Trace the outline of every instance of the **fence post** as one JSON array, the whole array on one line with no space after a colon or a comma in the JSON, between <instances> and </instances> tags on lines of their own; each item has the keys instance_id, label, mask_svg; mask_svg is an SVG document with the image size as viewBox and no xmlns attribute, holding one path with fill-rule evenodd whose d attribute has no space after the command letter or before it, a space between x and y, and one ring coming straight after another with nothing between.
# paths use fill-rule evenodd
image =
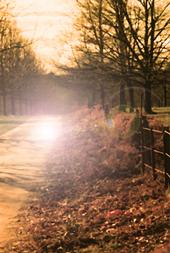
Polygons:
<instances>
[{"instance_id":1,"label":"fence post","mask_svg":"<svg viewBox=\"0 0 170 253\"><path fill-rule=\"evenodd\" d=\"M145 156L144 151L145 153L144 146L144 136L143 127L141 124L141 152L142 166L142 174L144 174L145 170L145 164L144 166L145 160Z\"/></svg>"},{"instance_id":2,"label":"fence post","mask_svg":"<svg viewBox=\"0 0 170 253\"><path fill-rule=\"evenodd\" d=\"M165 180L165 187L167 188L170 184L170 179L168 175L169 174L170 176L170 158L167 156L170 155L170 135L165 131L167 131L170 129L166 127L167 128L164 128L163 134L164 150L164 164Z\"/></svg>"},{"instance_id":3,"label":"fence post","mask_svg":"<svg viewBox=\"0 0 170 253\"><path fill-rule=\"evenodd\" d=\"M144 176L144 171L145 167L144 162L145 164L144 156L145 158L144 153L144 138L143 123L143 116L141 112L140 123L140 141L141 149L140 147L141 155L142 169L142 171L141 171ZM141 111L142 113L142 108Z\"/></svg>"},{"instance_id":4,"label":"fence post","mask_svg":"<svg viewBox=\"0 0 170 253\"><path fill-rule=\"evenodd\" d=\"M155 159L154 144L154 132L152 128L150 129L151 137L151 162L153 177L155 181L156 177L156 173L155 168L156 166Z\"/></svg>"}]
</instances>

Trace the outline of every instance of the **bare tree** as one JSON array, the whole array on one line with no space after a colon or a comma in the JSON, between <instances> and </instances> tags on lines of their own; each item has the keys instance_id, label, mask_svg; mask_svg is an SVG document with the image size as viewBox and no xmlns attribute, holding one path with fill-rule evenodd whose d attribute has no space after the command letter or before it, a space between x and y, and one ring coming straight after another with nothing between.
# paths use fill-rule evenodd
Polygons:
<instances>
[{"instance_id":1,"label":"bare tree","mask_svg":"<svg viewBox=\"0 0 170 253\"><path fill-rule=\"evenodd\" d=\"M20 32L17 28L15 23L11 19L8 9L7 4L6 6L2 0L0 3L0 89L2 98L3 106L3 112L6 116L7 112L7 102L9 105L9 96L11 101L11 113L15 115L16 111L15 104L16 100L21 100L21 94L21 93L27 95L27 97L25 104L26 104L28 100L32 100L28 96L31 92L34 93L33 88L28 82L26 86L26 81L27 77L33 75L31 74L39 73L40 65L36 58L31 46L32 46L32 42L22 37Z\"/></svg>"},{"instance_id":2,"label":"bare tree","mask_svg":"<svg viewBox=\"0 0 170 253\"><path fill-rule=\"evenodd\" d=\"M95 94L95 88L99 89L102 106L104 106L105 102L105 92L108 87L107 78L106 79L108 68L108 58L106 57L107 51L106 42L108 38L108 33L106 25L104 24L105 0L91 0L85 1L77 0L79 7L81 11L81 15L77 23L77 28L80 32L81 39L80 44L77 48L77 51L79 51L81 56L78 61L80 66L89 72L90 68L93 75L93 80L95 79L96 83L93 87L93 91Z\"/></svg>"},{"instance_id":3,"label":"bare tree","mask_svg":"<svg viewBox=\"0 0 170 253\"><path fill-rule=\"evenodd\" d=\"M117 25L117 18L121 19L122 25L126 31L124 19L125 20L124 12L120 12L120 17L110 8L110 4L107 0L99 1L87 1L87 2L79 0L78 2L81 12L81 16L76 25L77 30L81 31L80 34L81 41L79 46L76 48L77 52L81 52L80 56L76 61L81 69L85 69L84 65L92 70L100 89L101 99L103 106L105 102L105 94L107 90L113 91L114 84L114 80L120 79L119 85L120 89L120 109L124 110L126 106L125 91L125 86L128 86L129 90L131 107L134 108L134 95L132 86L130 81L129 74L132 68L133 58L125 43L121 40L122 36L122 32ZM93 94L95 91L95 85L93 85ZM106 80L109 76L109 82ZM112 86L110 80L112 77ZM83 63L83 68L80 62Z\"/></svg>"},{"instance_id":4,"label":"bare tree","mask_svg":"<svg viewBox=\"0 0 170 253\"><path fill-rule=\"evenodd\" d=\"M151 113L152 111L152 97L151 93L154 82L154 77L156 72L160 71L164 66L168 57L169 44L169 28L170 20L166 11L168 8L169 4L165 4L159 10L155 0L137 0L136 4L133 8L132 13L126 0L111 0L110 3L111 9L112 7L117 18L117 23L118 29L121 35L118 39L128 48L136 62L136 71L143 81L143 85L145 97L145 101L144 106L146 112ZM136 46L133 48L129 35L129 31L134 41ZM122 21L122 14L125 22L128 28L128 32L124 29L125 27ZM136 29L136 23L138 23L139 29Z\"/></svg>"}]
</instances>

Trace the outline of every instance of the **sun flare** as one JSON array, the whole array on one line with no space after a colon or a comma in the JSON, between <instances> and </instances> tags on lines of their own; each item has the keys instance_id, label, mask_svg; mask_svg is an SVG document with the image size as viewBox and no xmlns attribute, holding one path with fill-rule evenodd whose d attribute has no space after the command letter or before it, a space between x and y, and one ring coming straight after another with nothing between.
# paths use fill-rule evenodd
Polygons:
<instances>
[{"instance_id":1,"label":"sun flare","mask_svg":"<svg viewBox=\"0 0 170 253\"><path fill-rule=\"evenodd\" d=\"M34 141L43 141L52 142L56 140L61 134L61 127L59 123L55 123L52 121L48 120L44 120L44 122L41 122L38 124L36 126L33 130L31 135L31 139Z\"/></svg>"}]
</instances>

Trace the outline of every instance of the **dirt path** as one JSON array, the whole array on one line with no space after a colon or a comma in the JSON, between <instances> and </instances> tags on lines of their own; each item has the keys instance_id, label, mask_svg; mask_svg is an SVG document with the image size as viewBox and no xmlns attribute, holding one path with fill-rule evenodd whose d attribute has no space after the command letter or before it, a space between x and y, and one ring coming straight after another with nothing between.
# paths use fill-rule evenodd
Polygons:
<instances>
[{"instance_id":1,"label":"dirt path","mask_svg":"<svg viewBox=\"0 0 170 253\"><path fill-rule=\"evenodd\" d=\"M12 231L10 230L11 224L15 222L15 218L19 210L24 204L25 202L34 191L37 186L42 183L43 179L41 172L47 157L47 155L58 132L60 127L60 122L59 118L42 118L32 120L1 136L0 145L0 246L8 240L12 238Z\"/></svg>"}]
</instances>

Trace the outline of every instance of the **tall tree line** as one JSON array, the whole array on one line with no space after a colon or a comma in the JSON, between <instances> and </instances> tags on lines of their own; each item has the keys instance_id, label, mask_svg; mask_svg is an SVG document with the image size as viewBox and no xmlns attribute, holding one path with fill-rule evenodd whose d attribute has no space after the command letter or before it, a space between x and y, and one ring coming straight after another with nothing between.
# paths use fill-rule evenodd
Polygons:
<instances>
[{"instance_id":1,"label":"tall tree line","mask_svg":"<svg viewBox=\"0 0 170 253\"><path fill-rule=\"evenodd\" d=\"M77 65L73 70L86 78L87 75L92 77L93 81L90 89L95 92L99 90L101 97L101 102L104 107L107 99L105 95L108 89L112 92L115 81L119 81L120 109L123 111L127 103L126 95L126 90L128 90L131 109L135 107L135 98L140 89L144 95L144 108L147 113L152 113L152 94L157 86L163 89L164 77L167 72L168 60L170 53L170 18L169 14L170 2L165 0L161 2L157 0L88 0L77 0L78 7L80 11L80 15L76 22L76 27L79 32L80 38L80 44L74 48L75 52L74 54Z\"/></svg>"},{"instance_id":2,"label":"tall tree line","mask_svg":"<svg viewBox=\"0 0 170 253\"><path fill-rule=\"evenodd\" d=\"M10 14L9 7L5 2L6 1L1 0L0 3L0 94L2 99L3 115L8 113L7 107L9 107L10 102L11 106L10 114L16 114L16 100L18 100L19 105L20 109L20 113L25 113L28 101L31 104L30 90L32 89L31 84L27 81L27 77L37 74L40 72L39 62L38 62L32 49L32 42L22 37L20 30L17 27Z\"/></svg>"}]
</instances>

